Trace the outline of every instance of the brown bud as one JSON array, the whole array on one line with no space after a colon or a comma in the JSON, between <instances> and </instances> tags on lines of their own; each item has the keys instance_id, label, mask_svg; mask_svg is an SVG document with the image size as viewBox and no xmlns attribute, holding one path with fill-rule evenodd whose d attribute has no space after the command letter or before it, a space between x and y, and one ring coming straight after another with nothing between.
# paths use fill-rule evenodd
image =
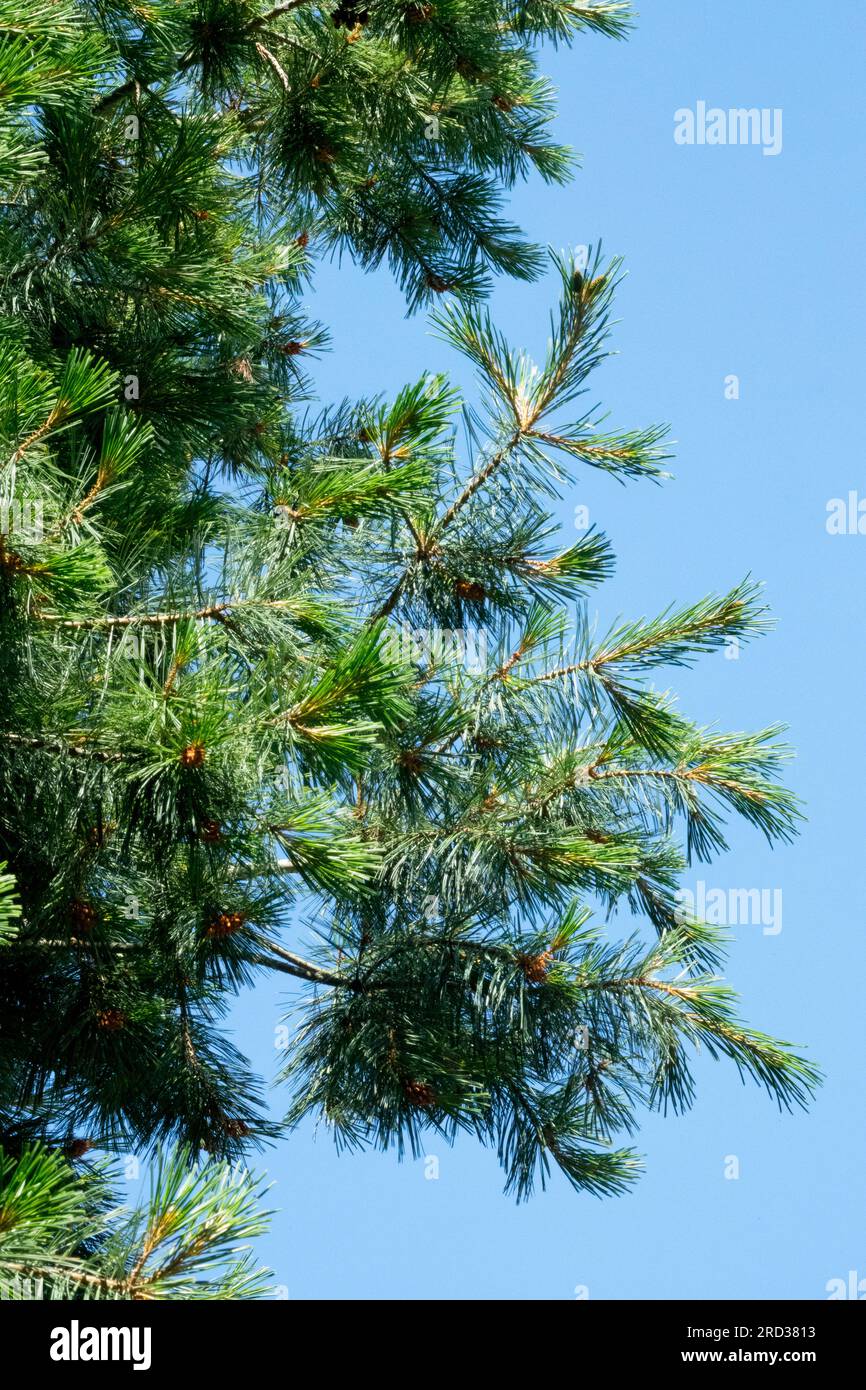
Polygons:
<instances>
[{"instance_id":1,"label":"brown bud","mask_svg":"<svg viewBox=\"0 0 866 1390\"><path fill-rule=\"evenodd\" d=\"M469 602L482 602L487 596L487 592L483 585L475 581L458 580L455 586L455 592L461 598Z\"/></svg>"},{"instance_id":2,"label":"brown bud","mask_svg":"<svg viewBox=\"0 0 866 1390\"><path fill-rule=\"evenodd\" d=\"M73 1138L65 1147L63 1151L66 1157L72 1160L76 1160L84 1156L87 1152L93 1148L93 1142L85 1138Z\"/></svg>"},{"instance_id":3,"label":"brown bud","mask_svg":"<svg viewBox=\"0 0 866 1390\"><path fill-rule=\"evenodd\" d=\"M26 569L25 563L21 556L15 552L6 549L0 541L0 567L11 575L18 574Z\"/></svg>"},{"instance_id":4,"label":"brown bud","mask_svg":"<svg viewBox=\"0 0 866 1390\"><path fill-rule=\"evenodd\" d=\"M538 954L520 954L517 959L527 983L534 984L543 983L547 977L552 959L552 952L548 950Z\"/></svg>"},{"instance_id":5,"label":"brown bud","mask_svg":"<svg viewBox=\"0 0 866 1390\"><path fill-rule=\"evenodd\" d=\"M115 1008L107 1008L97 1012L96 1017L97 1028L106 1031L121 1031L126 1025L127 1019L125 1014L122 1010Z\"/></svg>"},{"instance_id":6,"label":"brown bud","mask_svg":"<svg viewBox=\"0 0 866 1390\"><path fill-rule=\"evenodd\" d=\"M408 1103L415 1107L424 1109L432 1107L436 1102L436 1097L432 1088L423 1082L409 1080L404 1083L403 1090L404 1096Z\"/></svg>"},{"instance_id":7,"label":"brown bud","mask_svg":"<svg viewBox=\"0 0 866 1390\"><path fill-rule=\"evenodd\" d=\"M206 932L207 937L220 939L231 935L243 927L247 919L244 913L238 912L220 912L207 927Z\"/></svg>"},{"instance_id":8,"label":"brown bud","mask_svg":"<svg viewBox=\"0 0 866 1390\"><path fill-rule=\"evenodd\" d=\"M89 934L98 921L98 913L94 906L86 900L74 900L70 905L69 912L76 934Z\"/></svg>"},{"instance_id":9,"label":"brown bud","mask_svg":"<svg viewBox=\"0 0 866 1390\"><path fill-rule=\"evenodd\" d=\"M203 744L199 741L194 741L183 749L180 755L180 762L185 767L199 767L204 763L206 756L206 750Z\"/></svg>"}]
</instances>

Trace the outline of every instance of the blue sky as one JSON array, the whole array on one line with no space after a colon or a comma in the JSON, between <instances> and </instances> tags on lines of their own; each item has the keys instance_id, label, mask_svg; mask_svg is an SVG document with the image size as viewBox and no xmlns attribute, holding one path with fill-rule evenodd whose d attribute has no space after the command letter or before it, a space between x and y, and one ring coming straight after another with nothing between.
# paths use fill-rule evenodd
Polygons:
<instances>
[{"instance_id":1,"label":"blue sky","mask_svg":"<svg viewBox=\"0 0 866 1390\"><path fill-rule=\"evenodd\" d=\"M731 586L749 572L764 581L778 629L730 661L720 653L669 679L688 715L728 730L786 721L798 753L789 778L806 803L808 821L794 846L772 850L748 828L733 828L730 853L686 878L690 886L781 890L782 931L736 926L728 970L751 1023L806 1047L828 1077L811 1114L788 1117L726 1065L700 1062L698 1103L685 1118L648 1117L637 1140L648 1169L630 1196L598 1202L557 1179L522 1208L503 1196L496 1157L463 1140L452 1150L430 1137L439 1171L389 1155L338 1156L328 1135L308 1127L263 1156L278 1213L259 1251L290 1298L573 1299L581 1286L591 1298L825 1298L829 1279L866 1278L863 1097L864 859L863 735L866 536L827 534L827 503L854 490L866 500L861 438L864 218L861 92L866 9L859 0L839 0L824 13L789 0L646 0L638 29L626 44L591 37L545 60L560 93L559 137L582 153L582 169L564 190L532 183L512 195L513 215L534 238L557 248L598 241L625 258L629 274L617 298L616 356L599 371L595 390L617 427L669 421L677 443L672 482L621 487L603 475L579 477L557 509L565 540L574 539L574 505L584 504L617 550L617 575L597 595L602 620L639 616ZM426 369L448 369L469 388L467 371L418 316L410 320L386 273L366 277L346 263L319 269L309 307L332 329L333 351L315 370L322 399L394 390ZM771 158L757 146L681 146L673 139L675 111L698 104L783 110L783 149ZM234 1010L235 1038L269 1079L279 1063L273 1032L287 1006L286 980L266 980ZM499 284L492 301L497 320L515 342L543 351L553 283ZM739 400L725 399L725 377L739 377Z\"/></svg>"}]
</instances>

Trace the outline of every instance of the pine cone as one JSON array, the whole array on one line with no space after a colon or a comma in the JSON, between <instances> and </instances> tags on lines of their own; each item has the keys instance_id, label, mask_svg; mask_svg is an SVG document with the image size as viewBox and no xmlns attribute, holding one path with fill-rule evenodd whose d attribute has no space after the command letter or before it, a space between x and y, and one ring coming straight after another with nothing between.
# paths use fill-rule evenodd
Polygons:
<instances>
[{"instance_id":1,"label":"pine cone","mask_svg":"<svg viewBox=\"0 0 866 1390\"><path fill-rule=\"evenodd\" d=\"M552 959L552 952L548 950L538 954L522 954L518 956L518 963L522 970L527 983L536 984L543 983L547 977Z\"/></svg>"},{"instance_id":2,"label":"pine cone","mask_svg":"<svg viewBox=\"0 0 866 1390\"><path fill-rule=\"evenodd\" d=\"M436 1102L436 1095L430 1086L423 1082L413 1081L406 1081L403 1087L404 1095L409 1104L424 1109L432 1107Z\"/></svg>"},{"instance_id":3,"label":"pine cone","mask_svg":"<svg viewBox=\"0 0 866 1390\"><path fill-rule=\"evenodd\" d=\"M249 1127L244 1121L237 1119L227 1118L222 1121L222 1127L225 1133L228 1137L237 1139L247 1137L251 1131Z\"/></svg>"},{"instance_id":4,"label":"pine cone","mask_svg":"<svg viewBox=\"0 0 866 1390\"><path fill-rule=\"evenodd\" d=\"M93 1142L85 1138L73 1138L65 1147L63 1151L66 1157L71 1160L75 1160L84 1156L89 1150L93 1148Z\"/></svg>"},{"instance_id":5,"label":"pine cone","mask_svg":"<svg viewBox=\"0 0 866 1390\"><path fill-rule=\"evenodd\" d=\"M219 822L212 820L207 820L203 822L199 831L199 837L203 842L210 843L217 843L221 841L222 837L222 830Z\"/></svg>"},{"instance_id":6,"label":"pine cone","mask_svg":"<svg viewBox=\"0 0 866 1390\"><path fill-rule=\"evenodd\" d=\"M115 1008L108 1008L97 1012L96 1017L97 1027L106 1031L120 1031L126 1026L127 1018L122 1010Z\"/></svg>"},{"instance_id":7,"label":"pine cone","mask_svg":"<svg viewBox=\"0 0 866 1390\"><path fill-rule=\"evenodd\" d=\"M8 550L0 543L0 567L9 574L17 574L25 569L25 565L22 557L15 552Z\"/></svg>"},{"instance_id":8,"label":"pine cone","mask_svg":"<svg viewBox=\"0 0 866 1390\"><path fill-rule=\"evenodd\" d=\"M461 579L456 582L455 591L460 598L470 602L482 602L487 596L487 592L483 585L475 581L469 581Z\"/></svg>"},{"instance_id":9,"label":"pine cone","mask_svg":"<svg viewBox=\"0 0 866 1390\"><path fill-rule=\"evenodd\" d=\"M220 912L207 928L206 935L212 938L224 938L239 930L245 923L247 919L244 913L238 912Z\"/></svg>"},{"instance_id":10,"label":"pine cone","mask_svg":"<svg viewBox=\"0 0 866 1390\"><path fill-rule=\"evenodd\" d=\"M83 900L75 900L70 905L69 912L76 933L89 934L98 921L98 912L90 902Z\"/></svg>"},{"instance_id":11,"label":"pine cone","mask_svg":"<svg viewBox=\"0 0 866 1390\"><path fill-rule=\"evenodd\" d=\"M204 745L199 741L194 741L183 749L180 755L181 764L185 767L199 767L205 762L206 752Z\"/></svg>"}]
</instances>

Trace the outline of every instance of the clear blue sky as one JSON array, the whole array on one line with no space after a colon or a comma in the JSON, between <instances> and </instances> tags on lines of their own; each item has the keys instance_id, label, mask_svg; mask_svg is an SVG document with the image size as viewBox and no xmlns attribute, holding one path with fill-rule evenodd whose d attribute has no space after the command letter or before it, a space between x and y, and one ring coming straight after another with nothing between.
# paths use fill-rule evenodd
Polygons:
<instances>
[{"instance_id":1,"label":"clear blue sky","mask_svg":"<svg viewBox=\"0 0 866 1390\"><path fill-rule=\"evenodd\" d=\"M583 153L582 169L564 190L533 184L515 191L512 212L536 240L558 247L603 239L607 251L624 255L630 274L618 297L617 356L599 372L596 391L618 427L668 420L677 444L673 482L622 488L600 475L581 477L559 508L565 539L572 539L574 505L583 502L617 549L618 575L598 595L603 620L645 614L731 585L749 572L762 579L779 628L733 661L714 655L691 673L671 673L686 713L729 730L787 720L798 755L790 779L807 803L809 821L795 846L773 851L745 828L735 830L729 855L691 874L713 887L782 889L784 926L775 936L752 924L736 927L729 970L751 1023L805 1046L829 1076L811 1114L787 1117L725 1065L701 1062L699 1102L684 1118L649 1117L638 1138L648 1171L630 1196L599 1202L558 1181L522 1208L503 1197L496 1157L463 1140L451 1151L432 1136L427 1152L439 1158L439 1180L425 1180L423 1162L399 1164L393 1155L338 1156L327 1133L308 1127L263 1156L279 1211L260 1251L292 1298L573 1298L579 1284L594 1298L824 1298L828 1279L866 1276L864 1229L863 998L866 975L864 761L866 536L826 534L826 502L866 488L862 449L864 232L862 81L866 10L861 0L840 0L820 12L803 0L645 0L637 31L626 44L590 37L545 62L560 91L559 137ZM316 370L323 399L394 389L426 368L466 372L419 317L406 321L400 296L384 274L366 278L348 264L320 268L309 307L332 329L335 350ZM783 109L783 149L775 158L752 146L680 147L672 139L676 109L706 105ZM275 1073L274 1027L286 1009L285 981L266 981L235 1010L235 1037L269 1079ZM543 350L552 284L499 284L493 302L498 320L515 341ZM740 378L740 399L725 400L726 375ZM727 1155L739 1158L739 1179L724 1178Z\"/></svg>"}]
</instances>

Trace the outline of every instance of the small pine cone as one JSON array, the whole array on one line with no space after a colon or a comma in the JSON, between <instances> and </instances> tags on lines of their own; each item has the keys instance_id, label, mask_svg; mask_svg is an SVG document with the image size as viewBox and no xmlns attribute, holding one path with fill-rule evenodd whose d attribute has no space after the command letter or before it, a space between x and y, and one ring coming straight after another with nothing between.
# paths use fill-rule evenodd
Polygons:
<instances>
[{"instance_id":1,"label":"small pine cone","mask_svg":"<svg viewBox=\"0 0 866 1390\"><path fill-rule=\"evenodd\" d=\"M506 113L510 113L514 108L514 102L507 97L502 95L495 95L492 99L493 104L500 110Z\"/></svg>"},{"instance_id":2,"label":"small pine cone","mask_svg":"<svg viewBox=\"0 0 866 1390\"><path fill-rule=\"evenodd\" d=\"M98 921L98 913L92 904L84 900L75 900L70 905L70 915L76 934L89 934Z\"/></svg>"},{"instance_id":3,"label":"small pine cone","mask_svg":"<svg viewBox=\"0 0 866 1390\"><path fill-rule=\"evenodd\" d=\"M208 221L211 217L211 213L207 210L195 210L194 215L195 219L199 221Z\"/></svg>"},{"instance_id":4,"label":"small pine cone","mask_svg":"<svg viewBox=\"0 0 866 1390\"><path fill-rule=\"evenodd\" d=\"M606 286L608 277L604 274L588 282L580 270L576 270L572 277L572 288L575 294L590 299L598 294Z\"/></svg>"},{"instance_id":5,"label":"small pine cone","mask_svg":"<svg viewBox=\"0 0 866 1390\"><path fill-rule=\"evenodd\" d=\"M84 1156L93 1146L92 1140L84 1138L73 1138L66 1146L64 1150L65 1156L72 1160L76 1160Z\"/></svg>"},{"instance_id":6,"label":"small pine cone","mask_svg":"<svg viewBox=\"0 0 866 1390\"><path fill-rule=\"evenodd\" d=\"M333 162L335 158L334 152L330 146L325 145L318 147L315 151L315 158L317 162L324 164L328 164Z\"/></svg>"},{"instance_id":7,"label":"small pine cone","mask_svg":"<svg viewBox=\"0 0 866 1390\"><path fill-rule=\"evenodd\" d=\"M425 23L431 19L434 13L434 7L432 4L420 3L413 3L408 6L406 12L406 17L409 23L414 25Z\"/></svg>"},{"instance_id":8,"label":"small pine cone","mask_svg":"<svg viewBox=\"0 0 866 1390\"><path fill-rule=\"evenodd\" d=\"M466 601L473 602L482 602L487 596L487 592L483 585L475 581L461 580L457 581L455 588L457 595Z\"/></svg>"},{"instance_id":9,"label":"small pine cone","mask_svg":"<svg viewBox=\"0 0 866 1390\"><path fill-rule=\"evenodd\" d=\"M452 284L433 272L426 274L425 281L427 287L437 294L445 293L453 288Z\"/></svg>"},{"instance_id":10,"label":"small pine cone","mask_svg":"<svg viewBox=\"0 0 866 1390\"><path fill-rule=\"evenodd\" d=\"M238 1139L243 1138L248 1136L250 1132L249 1126L242 1120L231 1118L225 1118L222 1123L222 1127L226 1135L231 1138Z\"/></svg>"},{"instance_id":11,"label":"small pine cone","mask_svg":"<svg viewBox=\"0 0 866 1390\"><path fill-rule=\"evenodd\" d=\"M98 1011L96 1015L97 1027L105 1031L120 1031L126 1026L127 1018L122 1010L115 1008L109 1008Z\"/></svg>"},{"instance_id":12,"label":"small pine cone","mask_svg":"<svg viewBox=\"0 0 866 1390\"><path fill-rule=\"evenodd\" d=\"M19 573L25 569L25 564L21 556L13 551L6 550L4 546L0 542L0 567L10 575Z\"/></svg>"},{"instance_id":13,"label":"small pine cone","mask_svg":"<svg viewBox=\"0 0 866 1390\"><path fill-rule=\"evenodd\" d=\"M295 243L301 248L306 248L309 243L309 234L305 231L296 236Z\"/></svg>"},{"instance_id":14,"label":"small pine cone","mask_svg":"<svg viewBox=\"0 0 866 1390\"><path fill-rule=\"evenodd\" d=\"M424 1082L412 1081L406 1081L403 1088L404 1095L409 1104L424 1109L432 1107L436 1102L436 1097L432 1088Z\"/></svg>"},{"instance_id":15,"label":"small pine cone","mask_svg":"<svg viewBox=\"0 0 866 1390\"><path fill-rule=\"evenodd\" d=\"M206 935L212 938L223 938L231 935L242 927L247 920L245 915L240 912L220 912L207 928Z\"/></svg>"},{"instance_id":16,"label":"small pine cone","mask_svg":"<svg viewBox=\"0 0 866 1390\"><path fill-rule=\"evenodd\" d=\"M518 963L522 970L527 983L534 984L543 983L547 977L552 959L552 952L548 950L538 954L521 954L518 958Z\"/></svg>"},{"instance_id":17,"label":"small pine cone","mask_svg":"<svg viewBox=\"0 0 866 1390\"><path fill-rule=\"evenodd\" d=\"M397 757L397 762L400 767L406 771L416 775L421 771L422 765L422 759L420 753L414 749L401 750Z\"/></svg>"},{"instance_id":18,"label":"small pine cone","mask_svg":"<svg viewBox=\"0 0 866 1390\"><path fill-rule=\"evenodd\" d=\"M222 830L219 822L212 820L207 820L203 822L199 831L199 838L206 843L217 843L221 841L222 837Z\"/></svg>"},{"instance_id":19,"label":"small pine cone","mask_svg":"<svg viewBox=\"0 0 866 1390\"><path fill-rule=\"evenodd\" d=\"M284 355L298 355L303 353L307 345L304 341L293 340L286 343L279 345L279 351Z\"/></svg>"},{"instance_id":20,"label":"small pine cone","mask_svg":"<svg viewBox=\"0 0 866 1390\"><path fill-rule=\"evenodd\" d=\"M204 745L199 741L194 741L183 749L180 755L180 762L185 767L199 767L205 762L206 752Z\"/></svg>"}]
</instances>

